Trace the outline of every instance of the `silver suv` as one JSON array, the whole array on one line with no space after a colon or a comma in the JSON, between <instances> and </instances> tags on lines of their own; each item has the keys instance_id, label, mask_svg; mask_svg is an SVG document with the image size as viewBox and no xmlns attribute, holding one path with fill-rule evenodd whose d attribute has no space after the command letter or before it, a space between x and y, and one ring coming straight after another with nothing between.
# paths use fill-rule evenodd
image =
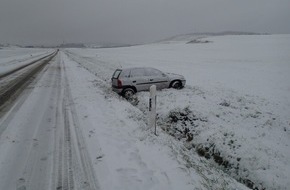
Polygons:
<instances>
[{"instance_id":1,"label":"silver suv","mask_svg":"<svg viewBox=\"0 0 290 190\"><path fill-rule=\"evenodd\" d=\"M169 88L173 88L180 89L184 87L186 82L185 78L181 75L174 74L170 73L164 73L154 68L146 67L140 68L134 68L120 69L116 69L111 79L112 83L112 90L122 95L126 98L130 98L134 93L141 91L148 91L151 85L156 85L157 89Z\"/></svg>"}]
</instances>

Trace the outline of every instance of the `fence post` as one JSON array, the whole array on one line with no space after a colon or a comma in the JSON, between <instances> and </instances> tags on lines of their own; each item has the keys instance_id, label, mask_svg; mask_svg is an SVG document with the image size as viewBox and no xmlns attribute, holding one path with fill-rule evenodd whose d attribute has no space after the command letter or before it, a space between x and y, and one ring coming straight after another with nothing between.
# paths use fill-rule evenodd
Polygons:
<instances>
[{"instance_id":1,"label":"fence post","mask_svg":"<svg viewBox=\"0 0 290 190\"><path fill-rule=\"evenodd\" d=\"M156 122L156 102L157 98L156 93L156 85L152 85L150 88L150 92L149 105L149 126L150 128L154 128L154 132L156 136L157 135Z\"/></svg>"}]
</instances>

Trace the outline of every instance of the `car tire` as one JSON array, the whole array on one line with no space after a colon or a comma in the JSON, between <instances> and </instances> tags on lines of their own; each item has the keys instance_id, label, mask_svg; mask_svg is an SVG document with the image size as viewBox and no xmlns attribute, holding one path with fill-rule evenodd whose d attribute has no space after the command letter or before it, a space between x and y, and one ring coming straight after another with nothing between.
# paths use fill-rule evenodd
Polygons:
<instances>
[{"instance_id":1,"label":"car tire","mask_svg":"<svg viewBox=\"0 0 290 190\"><path fill-rule=\"evenodd\" d=\"M181 81L174 81L171 85L171 87L177 89L181 89L182 88L182 84Z\"/></svg>"},{"instance_id":2,"label":"car tire","mask_svg":"<svg viewBox=\"0 0 290 190\"><path fill-rule=\"evenodd\" d=\"M127 100L132 98L135 93L135 91L131 88L128 88L124 89L122 93L125 99L127 99Z\"/></svg>"}]
</instances>

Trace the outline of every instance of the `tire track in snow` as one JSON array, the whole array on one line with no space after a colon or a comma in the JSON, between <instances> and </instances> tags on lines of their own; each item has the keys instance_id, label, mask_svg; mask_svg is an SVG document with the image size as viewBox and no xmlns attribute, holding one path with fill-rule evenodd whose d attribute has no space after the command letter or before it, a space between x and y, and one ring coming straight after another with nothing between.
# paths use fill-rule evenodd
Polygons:
<instances>
[{"instance_id":1,"label":"tire track in snow","mask_svg":"<svg viewBox=\"0 0 290 190\"><path fill-rule=\"evenodd\" d=\"M74 105L73 100L71 96L71 92L69 82L66 75L66 71L63 61L61 65L63 84L63 89L60 96L61 108L57 111L63 116L60 117L63 129L59 130L59 137L58 144L56 147L57 151L57 155L55 157L56 162L54 167L55 173L57 173L55 188L53 189L64 190L80 189L87 190L95 190L100 189L96 178L94 172L93 168L85 142L80 126Z\"/></svg>"},{"instance_id":2,"label":"tire track in snow","mask_svg":"<svg viewBox=\"0 0 290 190\"><path fill-rule=\"evenodd\" d=\"M49 185L51 160L50 158L52 154L52 141L49 139L53 138L53 133L50 125L51 119L53 115L53 107L42 106L42 108L39 108L35 113L31 114L34 115L38 112L39 119L33 120L33 116L29 117L31 121L29 129L31 134L28 136L23 136L25 139L25 141L29 141L26 153L20 155L25 162L20 167L24 167L18 175L18 179L16 182L16 189L18 190L33 189L31 190L43 188L46 189ZM48 97L54 97L55 91L56 93L54 86L57 86L59 80L57 77L57 71L53 68L55 68L55 60L48 63L50 63L39 75L35 81L35 85L38 81L42 81L43 84L39 86L42 90L40 95L35 96L36 107L42 100L45 106L49 104L45 104L54 100ZM20 102L20 109L23 102ZM35 95L33 91L31 95ZM46 94L46 97L42 96L42 95ZM27 128L27 125L22 126ZM9 115L14 115L14 113ZM10 124L10 121L7 123Z\"/></svg>"},{"instance_id":3,"label":"tire track in snow","mask_svg":"<svg viewBox=\"0 0 290 190\"><path fill-rule=\"evenodd\" d=\"M76 137L74 138L75 142L71 145L74 145L74 149L70 150L70 154L74 153L74 154L78 155L80 167L83 176L82 177L86 180L83 185L83 189L95 189L93 190L100 189L100 188L95 175L90 157L86 145L80 125L79 118L76 111L76 108L74 107L73 100L70 87L69 82L67 77L65 77L66 89L67 94L64 96L68 98L66 99L69 106L69 109L67 109L68 113L69 121L71 121L73 126L71 131L69 128L68 131L69 132L71 136ZM64 66L64 70L65 72L65 68ZM73 152L71 151L74 150Z\"/></svg>"}]
</instances>

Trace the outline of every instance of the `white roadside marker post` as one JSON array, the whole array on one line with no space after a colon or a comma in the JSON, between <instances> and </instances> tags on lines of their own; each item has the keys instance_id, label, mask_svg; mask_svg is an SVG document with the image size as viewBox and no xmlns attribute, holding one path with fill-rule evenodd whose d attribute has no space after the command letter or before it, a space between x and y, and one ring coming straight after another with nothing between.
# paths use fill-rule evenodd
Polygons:
<instances>
[{"instance_id":1,"label":"white roadside marker post","mask_svg":"<svg viewBox=\"0 0 290 190\"><path fill-rule=\"evenodd\" d=\"M149 105L149 127L152 128L154 127L154 131L155 135L157 135L156 122L156 102L157 98L156 93L156 85L152 85L150 88L150 92Z\"/></svg>"}]
</instances>

